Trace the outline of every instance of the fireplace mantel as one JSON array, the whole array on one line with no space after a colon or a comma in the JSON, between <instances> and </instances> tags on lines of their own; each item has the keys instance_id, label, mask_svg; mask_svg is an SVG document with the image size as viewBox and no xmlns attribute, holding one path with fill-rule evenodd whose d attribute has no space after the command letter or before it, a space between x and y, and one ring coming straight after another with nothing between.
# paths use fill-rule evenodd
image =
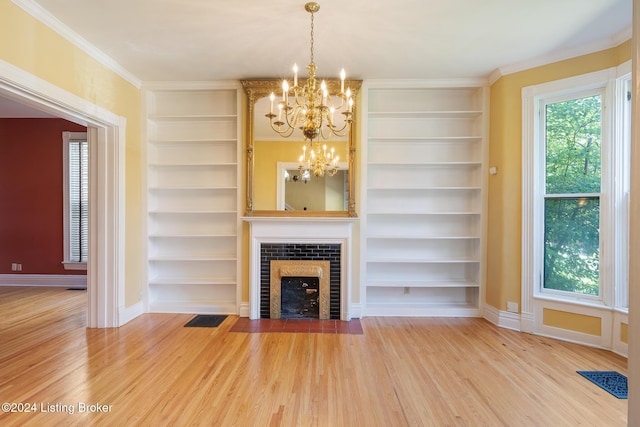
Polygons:
<instances>
[{"instance_id":1,"label":"fireplace mantel","mask_svg":"<svg viewBox=\"0 0 640 427\"><path fill-rule=\"evenodd\" d=\"M341 245L340 262L340 278L341 282L340 293L340 320L351 320L352 268L352 224L359 219L350 217L325 218L311 217L243 217L242 220L250 224L249 281L249 318L254 319L260 319L260 247L262 243L279 244L337 244Z\"/></svg>"}]
</instances>

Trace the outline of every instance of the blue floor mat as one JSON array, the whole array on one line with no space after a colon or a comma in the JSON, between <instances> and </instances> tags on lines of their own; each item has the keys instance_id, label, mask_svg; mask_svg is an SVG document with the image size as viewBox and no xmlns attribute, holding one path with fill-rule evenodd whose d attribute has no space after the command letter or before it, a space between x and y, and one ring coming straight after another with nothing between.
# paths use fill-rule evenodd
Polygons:
<instances>
[{"instance_id":1,"label":"blue floor mat","mask_svg":"<svg viewBox=\"0 0 640 427\"><path fill-rule=\"evenodd\" d=\"M622 399L626 399L628 396L628 392L627 377L615 371L578 371L576 372L616 397Z\"/></svg>"}]
</instances>

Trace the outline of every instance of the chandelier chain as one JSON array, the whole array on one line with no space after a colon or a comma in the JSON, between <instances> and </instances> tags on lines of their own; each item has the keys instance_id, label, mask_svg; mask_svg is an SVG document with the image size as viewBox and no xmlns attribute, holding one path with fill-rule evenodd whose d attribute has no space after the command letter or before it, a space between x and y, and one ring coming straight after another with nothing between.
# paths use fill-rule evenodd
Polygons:
<instances>
[{"instance_id":1,"label":"chandelier chain","mask_svg":"<svg viewBox=\"0 0 640 427\"><path fill-rule=\"evenodd\" d=\"M310 45L310 62L314 64L314 14L315 13L311 12L311 16Z\"/></svg>"}]
</instances>

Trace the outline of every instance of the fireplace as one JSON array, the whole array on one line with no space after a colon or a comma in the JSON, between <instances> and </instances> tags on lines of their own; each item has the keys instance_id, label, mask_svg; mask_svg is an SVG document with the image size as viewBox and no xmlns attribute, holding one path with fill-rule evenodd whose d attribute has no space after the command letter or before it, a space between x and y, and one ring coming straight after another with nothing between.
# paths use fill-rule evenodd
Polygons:
<instances>
[{"instance_id":1,"label":"fireplace","mask_svg":"<svg viewBox=\"0 0 640 427\"><path fill-rule=\"evenodd\" d=\"M319 289L318 293L329 292L329 319L351 320L352 315L351 300L351 225L357 218L263 217L244 217L243 220L249 223L251 227L249 262L249 293L248 310L241 308L241 316L248 316L252 319L272 318L271 307L271 265L273 261L318 261L329 262L329 267L321 267L322 277L329 279L329 291L324 291ZM291 277L317 277L317 273L306 272ZM359 313L352 317L360 317Z\"/></svg>"},{"instance_id":2,"label":"fireplace","mask_svg":"<svg viewBox=\"0 0 640 427\"><path fill-rule=\"evenodd\" d=\"M330 261L278 260L272 260L270 264L270 294L269 315L270 319L293 318L330 319Z\"/></svg>"},{"instance_id":3,"label":"fireplace","mask_svg":"<svg viewBox=\"0 0 640 427\"><path fill-rule=\"evenodd\" d=\"M296 243L292 244L272 243L261 243L260 248L260 318L281 318L272 309L275 300L281 301L280 284L282 277L316 277L320 279L320 294L324 295L326 299L323 303L326 313L321 319L340 319L341 283L341 245L335 244L310 244Z\"/></svg>"}]
</instances>

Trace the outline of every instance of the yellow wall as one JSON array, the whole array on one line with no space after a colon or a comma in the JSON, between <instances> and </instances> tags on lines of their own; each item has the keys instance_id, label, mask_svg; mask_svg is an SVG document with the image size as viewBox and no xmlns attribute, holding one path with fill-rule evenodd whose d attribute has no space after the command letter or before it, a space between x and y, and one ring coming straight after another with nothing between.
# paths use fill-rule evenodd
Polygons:
<instances>
[{"instance_id":1,"label":"yellow wall","mask_svg":"<svg viewBox=\"0 0 640 427\"><path fill-rule=\"evenodd\" d=\"M619 338L621 342L628 344L628 324L624 323L620 323L620 336Z\"/></svg>"},{"instance_id":2,"label":"yellow wall","mask_svg":"<svg viewBox=\"0 0 640 427\"><path fill-rule=\"evenodd\" d=\"M142 222L141 187L142 160L141 155L141 93L136 87L106 68L76 47L9 1L1 1L0 6L0 59L110 111L126 118L126 184L125 305L129 306L139 301L139 293L143 289L142 272L145 263L141 256L142 235L140 231Z\"/></svg>"},{"instance_id":3,"label":"yellow wall","mask_svg":"<svg viewBox=\"0 0 640 427\"><path fill-rule=\"evenodd\" d=\"M304 142L287 139L274 141L256 141L254 144L255 162L254 167L254 210L276 210L276 182L277 162L297 162L302 153ZM335 148L340 161L346 161L347 157L347 142L332 142L327 145Z\"/></svg>"},{"instance_id":4,"label":"yellow wall","mask_svg":"<svg viewBox=\"0 0 640 427\"><path fill-rule=\"evenodd\" d=\"M500 310L506 309L507 301L521 301L521 223L522 183L521 174L522 152L522 110L521 91L523 87L539 84L596 71L619 65L631 59L631 42L628 41L614 48L503 76L491 86L489 166L497 166L499 173L490 177L489 184L489 194L486 303Z\"/></svg>"},{"instance_id":5,"label":"yellow wall","mask_svg":"<svg viewBox=\"0 0 640 427\"><path fill-rule=\"evenodd\" d=\"M254 146L255 159L254 170L254 210L276 210L276 184L277 162L297 162L302 152L302 147L305 143L298 141L286 139L274 141L255 141Z\"/></svg>"},{"instance_id":6,"label":"yellow wall","mask_svg":"<svg viewBox=\"0 0 640 427\"><path fill-rule=\"evenodd\" d=\"M579 332L596 336L602 336L602 331L601 318L597 317L573 313L557 310L544 308L543 311L543 324L549 326L576 331Z\"/></svg>"}]
</instances>

